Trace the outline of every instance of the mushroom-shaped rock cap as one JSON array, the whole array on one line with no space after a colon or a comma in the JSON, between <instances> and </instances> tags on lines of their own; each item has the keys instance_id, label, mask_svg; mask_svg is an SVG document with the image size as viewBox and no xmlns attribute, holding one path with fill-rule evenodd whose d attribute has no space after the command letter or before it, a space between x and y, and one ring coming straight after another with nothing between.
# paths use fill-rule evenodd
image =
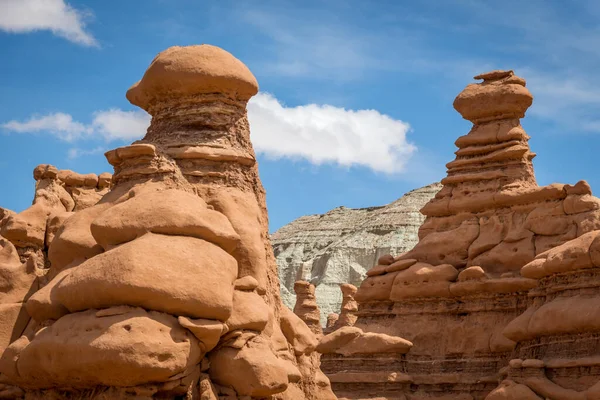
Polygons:
<instances>
[{"instance_id":1,"label":"mushroom-shaped rock cap","mask_svg":"<svg viewBox=\"0 0 600 400\"><path fill-rule=\"evenodd\" d=\"M482 83L468 85L456 98L453 105L456 110L466 119L476 123L480 123L493 120L509 118L523 118L526 110L532 105L533 97L527 88L525 80L515 75L512 70L505 71L497 70L475 76L474 79L483 79Z\"/></svg>"},{"instance_id":2,"label":"mushroom-shaped rock cap","mask_svg":"<svg viewBox=\"0 0 600 400\"><path fill-rule=\"evenodd\" d=\"M171 47L156 56L140 81L133 85L128 91L126 97L131 103L149 111L150 107L163 99L213 93L223 93L240 100L248 100L258 92L258 84L254 76L244 64L228 52L218 47L207 45L195 45L183 47L177 46Z\"/></svg>"}]
</instances>

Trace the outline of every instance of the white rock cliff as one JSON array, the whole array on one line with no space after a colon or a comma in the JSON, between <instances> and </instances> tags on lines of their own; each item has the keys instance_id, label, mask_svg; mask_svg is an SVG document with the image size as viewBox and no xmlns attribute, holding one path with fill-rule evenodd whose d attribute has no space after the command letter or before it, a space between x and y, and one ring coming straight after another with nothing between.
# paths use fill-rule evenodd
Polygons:
<instances>
[{"instance_id":1,"label":"white rock cliff","mask_svg":"<svg viewBox=\"0 0 600 400\"><path fill-rule=\"evenodd\" d=\"M325 326L327 315L332 312L339 312L343 296L338 285L348 283L359 286L366 275L366 271L372 267L380 256L386 254L398 255L411 249L418 241L418 229L425 217L418 211L442 188L438 182L412 191L395 201L385 206L356 209L338 207L324 214L303 216L282 227L271 235L271 239L279 270L282 300L287 307L293 308L295 303L294 282L298 280L305 280L315 284L317 301L321 311L321 324Z\"/></svg>"}]
</instances>

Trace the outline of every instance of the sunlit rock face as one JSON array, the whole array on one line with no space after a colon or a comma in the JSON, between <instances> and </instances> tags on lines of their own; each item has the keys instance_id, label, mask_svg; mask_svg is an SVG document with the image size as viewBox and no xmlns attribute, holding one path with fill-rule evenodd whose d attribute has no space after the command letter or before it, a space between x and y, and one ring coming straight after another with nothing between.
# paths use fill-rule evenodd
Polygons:
<instances>
[{"instance_id":1,"label":"sunlit rock face","mask_svg":"<svg viewBox=\"0 0 600 400\"><path fill-rule=\"evenodd\" d=\"M381 257L369 271L354 297L359 304L354 325L334 331L323 338L317 349L325 353L322 366L338 396L353 399L389 398L400 399L494 399L582 399L598 397L598 329L593 305L598 294L596 248L600 217L600 200L592 196L590 187L584 180L572 185L554 184L541 187L536 183L527 135L519 122L534 99L523 80L511 71L494 71L476 76L483 82L469 85L456 98L454 106L463 117L473 123L472 131L456 140L456 159L446 165L448 170L441 189L420 211L427 217L419 230L419 241L413 249L398 256ZM378 341L388 347L364 346L358 351L352 344L368 334L393 336ZM410 342L413 347L391 350L398 336Z\"/></svg>"},{"instance_id":2,"label":"sunlit rock face","mask_svg":"<svg viewBox=\"0 0 600 400\"><path fill-rule=\"evenodd\" d=\"M12 391L17 398L169 399L336 399L325 376L319 371L319 360L314 351L318 340L304 322L281 305L276 265L269 240L265 197L250 140L245 104L259 90L256 80L244 64L227 52L211 45L168 48L154 59L142 79L127 92L128 100L152 114L151 126L143 140L105 153L114 170L111 190L80 211L70 204L62 211L72 213L59 220L48 250L47 283L21 303L32 320L22 335L11 336L0 359L1 391ZM13 248L5 245L7 271L26 272Z\"/></svg>"}]
</instances>

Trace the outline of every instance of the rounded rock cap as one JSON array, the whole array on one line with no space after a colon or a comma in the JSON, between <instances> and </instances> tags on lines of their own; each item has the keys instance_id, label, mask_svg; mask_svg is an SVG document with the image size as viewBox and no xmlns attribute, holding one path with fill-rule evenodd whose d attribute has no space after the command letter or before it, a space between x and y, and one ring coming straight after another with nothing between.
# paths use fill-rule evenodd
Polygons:
<instances>
[{"instance_id":1,"label":"rounded rock cap","mask_svg":"<svg viewBox=\"0 0 600 400\"><path fill-rule=\"evenodd\" d=\"M168 98L189 96L198 94L221 93L226 94L234 98L247 101L258 92L258 84L255 77L243 63L228 52L216 46L203 44L183 47L178 46L170 47L156 56L140 81L133 85L127 92L126 97L133 104L147 110L154 104Z\"/></svg>"},{"instance_id":2,"label":"rounded rock cap","mask_svg":"<svg viewBox=\"0 0 600 400\"><path fill-rule=\"evenodd\" d=\"M505 71L497 70L475 76L474 79L483 79L483 83L470 84L457 96L453 104L455 109L466 119L476 124L494 120L509 118L523 118L527 109L532 105L533 97L526 87L526 81L522 78L516 76L512 70Z\"/></svg>"}]
</instances>

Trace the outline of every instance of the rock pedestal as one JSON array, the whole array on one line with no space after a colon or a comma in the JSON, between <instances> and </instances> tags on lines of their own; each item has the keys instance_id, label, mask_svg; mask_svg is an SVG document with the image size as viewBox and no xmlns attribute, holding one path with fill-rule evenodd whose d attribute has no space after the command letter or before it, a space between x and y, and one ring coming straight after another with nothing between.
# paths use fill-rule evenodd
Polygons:
<instances>
[{"instance_id":1,"label":"rock pedestal","mask_svg":"<svg viewBox=\"0 0 600 400\"><path fill-rule=\"evenodd\" d=\"M276 268L267 233L268 222L264 195L249 137L245 103L259 90L255 78L244 64L220 48L206 45L169 48L155 58L142 79L128 91L127 98L153 115L146 137L134 144L107 152L106 157L115 168L112 190L91 207L77 211L60 223L48 250L51 282L27 299L26 308L35 323L31 330L10 344L0 359L1 380L25 391L28 398L64 398L81 397L97 399L161 398L212 399L335 399L327 379L319 370L318 357L312 356L318 341L304 322L281 306Z\"/></svg>"},{"instance_id":2,"label":"rock pedestal","mask_svg":"<svg viewBox=\"0 0 600 400\"><path fill-rule=\"evenodd\" d=\"M483 399L495 388L503 370L514 357L517 336L505 336L505 329L510 322L530 308L533 294L558 288L546 289L534 274L523 273L522 268L550 250L600 227L600 200L592 196L589 186L583 180L573 186L556 184L540 187L536 184L531 160L535 156L529 149L527 136L519 122L532 102L532 96L526 88L524 79L515 76L512 71L494 71L476 77L484 82L470 85L455 99L454 106L464 118L474 123L471 131L457 140L456 159L448 164L448 174L439 193L421 211L427 217L419 232L419 243L410 251L398 257L381 257L378 264L368 272L355 297L359 303L358 318L354 326L366 333L397 335L413 343L409 352L394 354L370 351L352 355L329 353L322 358L324 371L328 373L336 394L354 399L383 397L395 399Z\"/></svg>"},{"instance_id":3,"label":"rock pedestal","mask_svg":"<svg viewBox=\"0 0 600 400\"><path fill-rule=\"evenodd\" d=\"M347 284L341 284L340 287L342 294L342 304L340 312L338 317L333 325L331 330L335 330L344 327L349 326L353 326L356 322L357 318L356 313L358 310L358 304L354 297L358 289L353 285L345 283Z\"/></svg>"},{"instance_id":4,"label":"rock pedestal","mask_svg":"<svg viewBox=\"0 0 600 400\"><path fill-rule=\"evenodd\" d=\"M308 282L304 281L297 281L294 285L294 289L296 296L296 302L293 312L303 320L315 335L320 336L324 333L320 321L320 312L315 295L315 286Z\"/></svg>"}]
</instances>

